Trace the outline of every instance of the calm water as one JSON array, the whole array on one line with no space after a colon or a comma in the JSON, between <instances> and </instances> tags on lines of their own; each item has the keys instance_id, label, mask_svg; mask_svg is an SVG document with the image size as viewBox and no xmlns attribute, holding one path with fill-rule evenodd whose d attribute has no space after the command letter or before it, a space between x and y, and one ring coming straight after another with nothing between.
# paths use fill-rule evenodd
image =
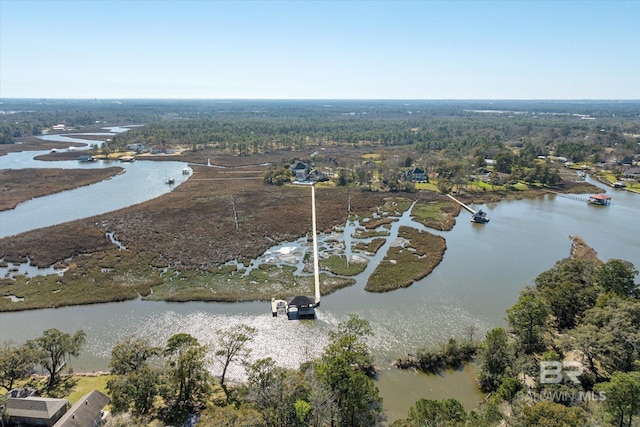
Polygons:
<instances>
[{"instance_id":1,"label":"calm water","mask_svg":"<svg viewBox=\"0 0 640 427\"><path fill-rule=\"evenodd\" d=\"M486 225L470 224L470 214L461 211L456 227L450 232L434 232L446 237L447 247L443 262L429 276L407 288L383 294L371 294L364 291L365 280L383 254L376 255L365 272L358 276L356 285L323 298L316 321L288 321L283 318L272 318L269 303L172 303L136 301L89 306L0 314L0 335L3 340L23 341L41 334L43 330L52 327L71 332L82 327L88 334L88 345L80 358L71 362L76 372L106 369L111 347L127 335L148 337L154 344L163 345L168 337L179 332L188 332L204 343L216 343L218 330L240 323L248 323L259 331L252 345L254 358L270 356L284 366L297 367L299 363L318 355L327 342L327 331L351 313L357 313L371 322L375 335L369 342L383 370L378 381L390 419L405 416L409 407L420 397L434 398L457 397L471 410L483 396L474 388L473 367L444 376L430 376L388 369L389 360L401 354L414 352L417 347L440 344L451 337L464 338L466 327L475 326L479 336L492 327L504 326L504 311L516 301L519 291L539 274L570 253L570 235L579 235L598 252L601 259L619 258L629 260L640 268L640 242L637 231L637 216L640 211L640 196L625 192L608 190L614 199L610 207L597 207L554 195L517 201L508 201L482 206L492 220ZM114 204L133 200L141 191L143 200L154 197L148 188L131 187L131 182L141 180L165 190L161 180L167 169L179 178L183 164L136 162L127 166L127 173L105 182L88 187L84 196L70 196L75 190L25 203L23 209L6 212L0 219L3 237L44 225L33 211L46 207L48 219L54 223L74 219L52 210L51 206L70 205L78 218L93 215L84 197L93 193L102 193L101 199L114 199ZM269 252L301 254L307 249L302 241L281 245ZM393 236L400 224L420 227L405 216L391 227ZM230 376L241 379L242 371L233 371ZM120 195L125 200L116 202Z\"/></svg>"},{"instance_id":2,"label":"calm water","mask_svg":"<svg viewBox=\"0 0 640 427\"><path fill-rule=\"evenodd\" d=\"M131 163L116 161L102 161L83 163L75 161L38 161L33 158L51 152L45 151L11 153L0 157L0 169L48 168L81 169L103 168L116 166L124 168L124 172L108 180L56 194L30 200L20 204L13 210L0 212L0 238L43 227L50 226L115 210L153 199L173 189L191 175L182 175L182 169L187 165L182 162L161 162L139 161ZM42 139L73 143L86 142L99 145L101 141L90 141L57 135L46 135ZM168 186L165 182L168 177L173 177L177 180L174 186ZM104 135L109 136L114 134L110 133Z\"/></svg>"}]
</instances>

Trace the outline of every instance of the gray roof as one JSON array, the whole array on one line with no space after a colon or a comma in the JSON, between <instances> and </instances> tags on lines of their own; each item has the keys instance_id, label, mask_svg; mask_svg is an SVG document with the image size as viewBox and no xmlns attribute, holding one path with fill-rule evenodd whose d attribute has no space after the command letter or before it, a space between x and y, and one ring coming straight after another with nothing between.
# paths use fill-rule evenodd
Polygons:
<instances>
[{"instance_id":1,"label":"gray roof","mask_svg":"<svg viewBox=\"0 0 640 427\"><path fill-rule=\"evenodd\" d=\"M51 419L62 407L66 407L68 401L64 399L60 399L36 397L27 397L25 398L9 398L7 404L7 413L10 417L40 419Z\"/></svg>"},{"instance_id":2,"label":"gray roof","mask_svg":"<svg viewBox=\"0 0 640 427\"><path fill-rule=\"evenodd\" d=\"M292 165L289 167L293 170L306 170L310 167L305 163L300 161L297 161Z\"/></svg>"},{"instance_id":3,"label":"gray roof","mask_svg":"<svg viewBox=\"0 0 640 427\"><path fill-rule=\"evenodd\" d=\"M83 397L71 407L69 411L66 412L54 426L55 427L91 427L94 420L101 415L101 412L105 406L109 403L110 399L107 395L97 390L94 390Z\"/></svg>"},{"instance_id":4,"label":"gray roof","mask_svg":"<svg viewBox=\"0 0 640 427\"><path fill-rule=\"evenodd\" d=\"M315 301L314 298L306 296L296 296L288 300L288 304L291 306L302 307L315 305Z\"/></svg>"}]
</instances>

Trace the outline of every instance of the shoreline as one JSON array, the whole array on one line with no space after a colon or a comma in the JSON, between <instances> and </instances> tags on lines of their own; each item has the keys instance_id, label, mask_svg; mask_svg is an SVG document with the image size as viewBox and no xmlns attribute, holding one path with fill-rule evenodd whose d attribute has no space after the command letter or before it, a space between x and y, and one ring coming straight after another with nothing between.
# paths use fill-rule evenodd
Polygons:
<instances>
[{"instance_id":1,"label":"shoreline","mask_svg":"<svg viewBox=\"0 0 640 427\"><path fill-rule=\"evenodd\" d=\"M113 178L123 172L124 168L115 166L101 169L42 169L38 168L16 169L0 169L0 181L2 182L0 207L0 211L4 211L14 209L20 204L38 197L43 197L93 184Z\"/></svg>"},{"instance_id":2,"label":"shoreline","mask_svg":"<svg viewBox=\"0 0 640 427\"><path fill-rule=\"evenodd\" d=\"M219 265L203 270L193 270L175 266L169 269L164 279L151 279L162 265L153 265L159 261L149 256L147 250L140 251L133 249L134 244L126 242L125 246L132 247L130 256L137 259L137 267L129 272L139 275L133 284L118 284L118 280L104 273L94 273L107 266L124 274L117 260L121 258L121 252L114 249L112 243L105 241L103 229L87 241L85 250L68 262L62 263L71 270L65 274L64 287L73 289L75 297L49 298L32 305L8 301L11 296L19 298L31 297L38 299L34 293L60 292L60 279L57 275L28 277L22 280L30 283L28 287L18 286L14 282L3 279L0 285L4 297L0 302L0 312L11 312L127 301L138 299L153 301L178 302L268 302L274 292L289 295L310 293L312 289L311 276L293 276L292 271L284 271L280 268L272 269L265 265L255 270L259 276L250 275L245 279L238 281L240 272L235 268L225 270ZM87 237L96 232L95 225L104 222L110 214L96 217L51 227L55 231L48 238L59 244L57 237L72 236L74 229ZM438 254L437 246L432 248L428 257L434 260L425 271L420 272L407 283L403 275L392 275L399 283L381 290L385 292L412 285L417 280L430 274L443 258L447 243L443 240ZM266 276L271 283L297 283L308 291L292 289L287 292L268 290L252 294L250 282L263 281ZM354 284L353 279L346 277L329 277L324 274L323 280L339 280L330 289L324 288L323 296ZM22 234L25 241L15 247L29 247L47 236L47 229ZM187 280L186 287L175 287L182 285L167 281L174 270ZM416 200L425 203L441 200L439 195L418 193ZM213 295L208 289L230 281L231 285L219 289L230 289ZM140 207L122 209L118 214L131 217L131 211L138 211ZM454 218L461 212L454 207L447 214ZM302 234L294 237L299 238L306 234L308 225L303 221ZM343 217L329 229L325 223L322 229L326 231L342 223ZM257 259L245 255L234 259ZM366 210L372 212L376 209L373 205ZM245 289L240 294L234 287ZM368 218L367 214L361 211L362 218ZM365 289L369 292L376 292L370 287ZM534 196L540 196L542 192L535 192ZM87 287L87 280L94 282ZM102 244L92 243L98 239ZM478 198L474 198L474 203L478 203ZM328 191L322 191L324 197ZM392 270L394 263L389 263ZM61 263L56 260L53 265Z\"/></svg>"},{"instance_id":3,"label":"shoreline","mask_svg":"<svg viewBox=\"0 0 640 427\"><path fill-rule=\"evenodd\" d=\"M207 153L189 153L194 176L171 192L149 201L112 212L0 239L0 257L6 262L26 262L28 258L34 266L45 267L56 265L69 268L63 277L24 277L17 282L0 278L0 295L37 300L32 305L0 298L0 311L4 312L124 301L142 298L146 300L224 302L269 301L274 292L288 296L311 291L311 281L305 277L295 277L291 271L263 266L247 277L235 268L224 267L231 260L243 262L256 259L274 244L298 239L309 233L308 190L295 186L270 186L262 183L262 173L280 153L251 159L252 168L240 168L250 159L225 156L211 156ZM405 210L413 202L427 204L446 200L442 194L426 190L410 193L369 192L323 184L318 186L318 231L327 232L344 224L354 212L361 218L371 218L390 200L404 199ZM516 191L483 192L461 191L455 195L466 203L478 204L541 196L546 190L536 188ZM412 219L436 230L447 230L454 226L460 208L453 205ZM443 242L439 253L429 254L436 260L425 273L424 268L411 278L397 277L399 286L393 285L389 290L411 285L419 278L428 275L443 257L447 244ZM561 192L601 190L591 184L565 182ZM349 285L353 279L342 277L326 294ZM228 164L226 168L215 168L193 163L206 158L216 164ZM110 233L128 249L123 253L105 236ZM382 209L391 216L396 208L390 206ZM257 283L264 283L265 278L270 285L261 290ZM237 218L230 214L232 199ZM180 276L182 280L172 281L171 274ZM217 180L225 185L210 185ZM298 288L291 288L291 283L299 283Z\"/></svg>"}]
</instances>

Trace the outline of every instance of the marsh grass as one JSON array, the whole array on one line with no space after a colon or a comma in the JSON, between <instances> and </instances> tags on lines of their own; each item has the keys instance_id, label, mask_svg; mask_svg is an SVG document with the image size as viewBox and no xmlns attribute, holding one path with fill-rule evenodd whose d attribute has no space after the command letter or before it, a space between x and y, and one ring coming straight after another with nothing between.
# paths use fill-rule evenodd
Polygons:
<instances>
[{"instance_id":1,"label":"marsh grass","mask_svg":"<svg viewBox=\"0 0 640 427\"><path fill-rule=\"evenodd\" d=\"M121 301L139 298L150 300L181 301L214 301L227 302L250 301L269 301L273 296L282 297L301 295L313 295L313 275L295 276L295 267L265 264L248 272L226 264L219 267L214 264L204 265L200 268L173 263L163 254L139 245L140 240L128 242L126 251L112 248L99 231L88 235L89 229L84 227L80 234L85 237L81 246L75 248L80 251L66 261L54 261L68 268L63 274L0 280L0 296L13 295L24 300L15 303L8 298L0 298L0 311L11 311ZM323 262L323 267L332 274L321 274L321 292L326 295L338 289L352 285L355 281L349 278L363 271L367 264L356 262L347 263L344 255L333 255ZM410 198L384 198L384 202L375 209L375 218L367 223L368 231L358 230L356 238L364 238L389 235L388 226L413 204ZM376 253L386 240L380 237L368 243L357 244L357 249ZM78 240L64 239L66 227L54 241L64 243L65 248ZM422 274L421 268L417 268L408 276L417 277ZM387 230L373 230L379 227L387 227ZM84 252L93 248L89 253Z\"/></svg>"},{"instance_id":2,"label":"marsh grass","mask_svg":"<svg viewBox=\"0 0 640 427\"><path fill-rule=\"evenodd\" d=\"M450 201L444 201L434 200L436 201L422 202L417 202L411 212L413 220L422 224L430 228L445 231L451 230L455 224L455 220L454 215L459 214L459 209Z\"/></svg>"},{"instance_id":3,"label":"marsh grass","mask_svg":"<svg viewBox=\"0 0 640 427\"><path fill-rule=\"evenodd\" d=\"M422 232L411 227L401 226L397 236L409 242L403 246L394 246L390 248L386 255L369 278L364 290L374 292L385 292L408 286L429 274L442 260L446 247L445 239L427 232Z\"/></svg>"},{"instance_id":4,"label":"marsh grass","mask_svg":"<svg viewBox=\"0 0 640 427\"><path fill-rule=\"evenodd\" d=\"M359 239L367 239L373 237L387 237L390 235L390 231L368 230L367 230L358 229L354 232L353 237Z\"/></svg>"},{"instance_id":5,"label":"marsh grass","mask_svg":"<svg viewBox=\"0 0 640 427\"><path fill-rule=\"evenodd\" d=\"M320 267L331 272L331 273L342 276L354 276L359 274L364 271L368 263L369 262L350 262L348 263L345 255L333 255L328 258L320 260Z\"/></svg>"},{"instance_id":6,"label":"marsh grass","mask_svg":"<svg viewBox=\"0 0 640 427\"><path fill-rule=\"evenodd\" d=\"M32 277L19 276L15 280L5 279L0 280L0 295L14 295L25 300L18 302L12 302L6 298L0 298L0 311L11 311L28 309L49 308L73 305L123 301L149 295L153 287L162 283L161 270L151 266L153 260L150 255L142 253L133 256L125 255L123 251L113 250L92 256L82 255L75 257L73 262L67 264L68 268L60 277L58 274Z\"/></svg>"},{"instance_id":7,"label":"marsh grass","mask_svg":"<svg viewBox=\"0 0 640 427\"><path fill-rule=\"evenodd\" d=\"M354 245L354 250L360 251L371 254L376 254L381 247L383 246L387 239L379 238L375 238L368 242L359 242Z\"/></svg>"},{"instance_id":8,"label":"marsh grass","mask_svg":"<svg viewBox=\"0 0 640 427\"><path fill-rule=\"evenodd\" d=\"M222 272L208 272L188 270L169 270L166 274L169 278L153 289L153 293L144 299L181 302L192 301L210 301L227 302L250 301L268 301L273 297L281 298L298 295L313 295L314 291L313 276L294 276L296 268L292 266L281 266L270 264L263 264L246 274L242 271L230 270L226 274ZM352 279L330 277L325 274L320 274L321 293L326 294L355 283Z\"/></svg>"}]
</instances>

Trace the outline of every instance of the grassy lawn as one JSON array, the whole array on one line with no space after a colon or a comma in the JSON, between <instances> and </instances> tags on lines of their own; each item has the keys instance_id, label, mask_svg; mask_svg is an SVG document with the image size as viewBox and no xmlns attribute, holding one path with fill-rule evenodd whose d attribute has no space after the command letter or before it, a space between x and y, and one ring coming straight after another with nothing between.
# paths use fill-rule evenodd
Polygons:
<instances>
[{"instance_id":1,"label":"grassy lawn","mask_svg":"<svg viewBox=\"0 0 640 427\"><path fill-rule=\"evenodd\" d=\"M62 375L56 386L50 390L46 389L48 377L44 376L33 376L26 380L18 382L15 387L31 387L40 391L43 397L47 397L65 399L69 400L72 405L84 396L94 390L100 391L108 395L107 388L107 383L113 376L109 374L101 375L86 375L82 374L78 375L71 374L67 375ZM0 390L5 390L1 386Z\"/></svg>"},{"instance_id":2,"label":"grassy lawn","mask_svg":"<svg viewBox=\"0 0 640 427\"><path fill-rule=\"evenodd\" d=\"M630 191L637 193L640 193L640 183L637 183L633 184L627 184L627 186L625 188Z\"/></svg>"},{"instance_id":3,"label":"grassy lawn","mask_svg":"<svg viewBox=\"0 0 640 427\"><path fill-rule=\"evenodd\" d=\"M437 183L430 182L428 183L416 183L414 187L418 190L424 190L436 192L440 192L437 186Z\"/></svg>"},{"instance_id":4,"label":"grassy lawn","mask_svg":"<svg viewBox=\"0 0 640 427\"><path fill-rule=\"evenodd\" d=\"M73 404L79 400L80 398L94 390L97 390L107 394L107 382L114 376L110 375L88 376L73 376L78 380L75 386L69 394L62 397L68 400Z\"/></svg>"},{"instance_id":5,"label":"grassy lawn","mask_svg":"<svg viewBox=\"0 0 640 427\"><path fill-rule=\"evenodd\" d=\"M598 176L603 179L607 181L608 183L612 184L618 181L617 177L612 173L608 171L604 171L606 172L599 173Z\"/></svg>"}]
</instances>

